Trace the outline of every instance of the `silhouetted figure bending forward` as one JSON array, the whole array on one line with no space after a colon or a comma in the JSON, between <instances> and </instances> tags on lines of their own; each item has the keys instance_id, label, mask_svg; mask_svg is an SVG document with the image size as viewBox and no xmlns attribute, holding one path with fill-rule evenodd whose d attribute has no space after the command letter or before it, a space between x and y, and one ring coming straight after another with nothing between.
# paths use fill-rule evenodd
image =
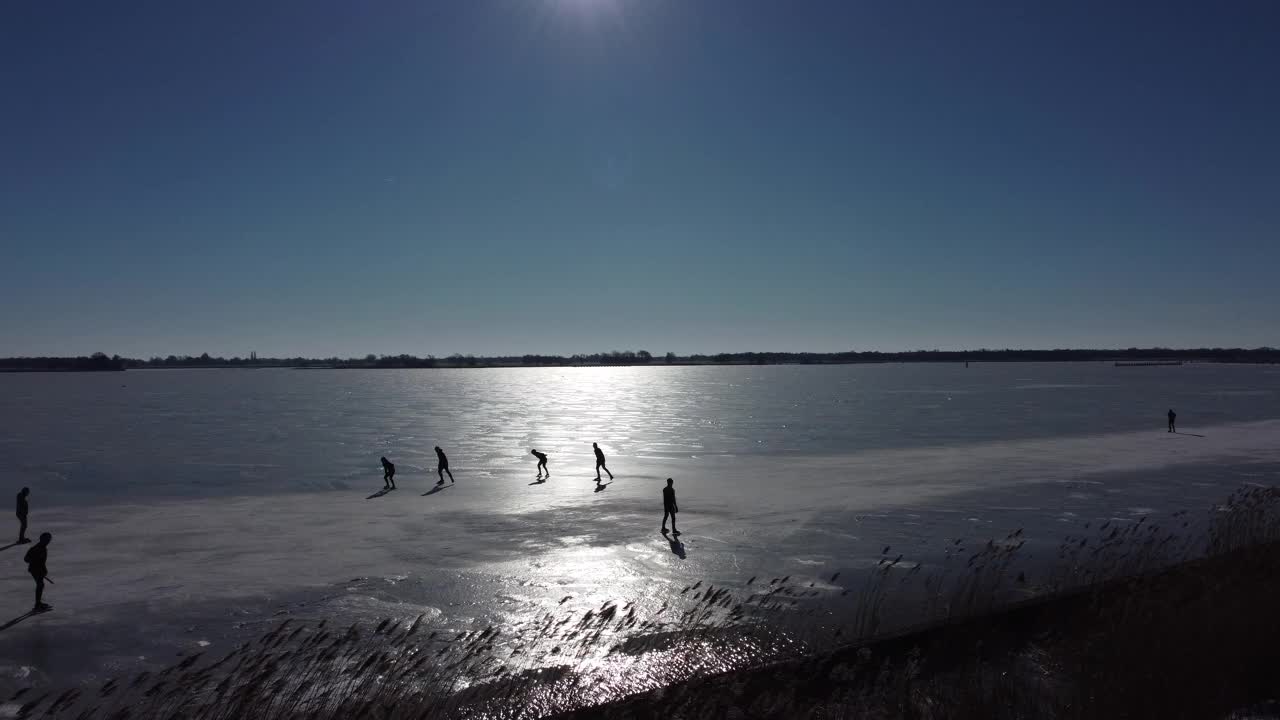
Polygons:
<instances>
[{"instance_id":1,"label":"silhouetted figure bending forward","mask_svg":"<svg viewBox=\"0 0 1280 720\"><path fill-rule=\"evenodd\" d=\"M593 446L596 462L597 481L601 480L600 471L602 468L609 476L612 481L613 477L614 477L607 467L606 462L605 455L595 442L593 442Z\"/></svg>"},{"instance_id":2,"label":"silhouetted figure bending forward","mask_svg":"<svg viewBox=\"0 0 1280 720\"><path fill-rule=\"evenodd\" d=\"M20 527L17 542L19 545L31 542L26 536L28 512L29 510L28 502L29 488L23 487L16 497L16 515L20 523Z\"/></svg>"},{"instance_id":3,"label":"silhouetted figure bending forward","mask_svg":"<svg viewBox=\"0 0 1280 720\"><path fill-rule=\"evenodd\" d=\"M437 471L440 479L437 484L444 484L444 474L448 473L451 483L455 482L449 467L448 459L445 454L439 446L434 448L438 458L438 466Z\"/></svg>"},{"instance_id":4,"label":"silhouetted figure bending forward","mask_svg":"<svg viewBox=\"0 0 1280 720\"><path fill-rule=\"evenodd\" d=\"M384 455L381 459L381 464L384 470L384 487L387 489L395 489L396 487L394 482L395 468L394 464L389 461Z\"/></svg>"},{"instance_id":5,"label":"silhouetted figure bending forward","mask_svg":"<svg viewBox=\"0 0 1280 720\"><path fill-rule=\"evenodd\" d=\"M43 603L42 599L45 582L47 575L47 548L52 538L50 533L46 532L41 534L39 542L26 552L24 560L28 565L28 570L34 579L36 584L34 612L51 609L49 605Z\"/></svg>"},{"instance_id":6,"label":"silhouetted figure bending forward","mask_svg":"<svg viewBox=\"0 0 1280 720\"><path fill-rule=\"evenodd\" d=\"M1176 414L1173 409L1169 409L1167 414L1168 420L1168 432L1172 433L1176 433Z\"/></svg>"},{"instance_id":7,"label":"silhouetted figure bending forward","mask_svg":"<svg viewBox=\"0 0 1280 720\"><path fill-rule=\"evenodd\" d=\"M669 516L673 534L677 536L681 534L676 527L676 515L678 512L678 508L674 491L672 478L667 478L667 486L663 490L663 501L664 513L662 522L661 531L665 534L667 531L666 524Z\"/></svg>"},{"instance_id":8,"label":"silhouetted figure bending forward","mask_svg":"<svg viewBox=\"0 0 1280 720\"><path fill-rule=\"evenodd\" d=\"M538 474L541 475L545 472L549 478L549 471L547 468L547 455L534 449L531 449L531 454L535 456L538 460Z\"/></svg>"}]
</instances>

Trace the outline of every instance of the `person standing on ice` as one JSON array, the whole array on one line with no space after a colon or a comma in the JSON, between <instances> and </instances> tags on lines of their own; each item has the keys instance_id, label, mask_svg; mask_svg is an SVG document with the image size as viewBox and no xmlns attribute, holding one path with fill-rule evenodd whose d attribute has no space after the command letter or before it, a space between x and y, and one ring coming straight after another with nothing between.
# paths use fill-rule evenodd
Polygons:
<instances>
[{"instance_id":1,"label":"person standing on ice","mask_svg":"<svg viewBox=\"0 0 1280 720\"><path fill-rule=\"evenodd\" d=\"M1169 409L1167 414L1168 420L1168 432L1172 433L1176 433L1176 414L1173 409Z\"/></svg>"},{"instance_id":2,"label":"person standing on ice","mask_svg":"<svg viewBox=\"0 0 1280 720\"><path fill-rule=\"evenodd\" d=\"M49 605L43 603L42 599L45 582L47 575L47 548L52 538L51 533L45 532L40 535L39 542L26 552L24 560L28 565L28 570L36 582L35 604L31 612L39 612L51 609Z\"/></svg>"},{"instance_id":3,"label":"person standing on ice","mask_svg":"<svg viewBox=\"0 0 1280 720\"><path fill-rule=\"evenodd\" d=\"M444 452L438 445L434 449L438 458L438 466L437 470L439 477L438 485L444 484L444 474L448 473L450 479L450 483L454 483L454 478L449 468L448 460Z\"/></svg>"},{"instance_id":4,"label":"person standing on ice","mask_svg":"<svg viewBox=\"0 0 1280 720\"><path fill-rule=\"evenodd\" d=\"M385 489L395 489L396 487L394 482L395 468L394 464L389 461L384 455L380 461L384 471L384 485Z\"/></svg>"},{"instance_id":5,"label":"person standing on ice","mask_svg":"<svg viewBox=\"0 0 1280 720\"><path fill-rule=\"evenodd\" d=\"M593 442L593 446L596 462L597 481L601 480L600 471L602 467L609 476L612 481L614 477L607 467L605 456L601 449L598 446L598 444Z\"/></svg>"},{"instance_id":6,"label":"person standing on ice","mask_svg":"<svg viewBox=\"0 0 1280 720\"><path fill-rule=\"evenodd\" d=\"M538 451L535 449L531 449L531 454L538 459L538 476L541 477L545 471L547 477L549 477L549 471L547 468L547 455Z\"/></svg>"},{"instance_id":7,"label":"person standing on ice","mask_svg":"<svg viewBox=\"0 0 1280 720\"><path fill-rule=\"evenodd\" d=\"M676 527L676 515L678 512L678 508L674 491L672 478L667 478L667 486L663 490L663 502L664 512L661 529L664 535L667 531L666 525L668 516L670 517L673 536L678 536L681 534Z\"/></svg>"},{"instance_id":8,"label":"person standing on ice","mask_svg":"<svg viewBox=\"0 0 1280 720\"><path fill-rule=\"evenodd\" d=\"M17 540L17 544L25 544L31 542L25 535L27 529L28 521L27 522L29 508L27 498L29 494L29 488L23 487L16 497L16 515L20 523L19 535Z\"/></svg>"}]
</instances>

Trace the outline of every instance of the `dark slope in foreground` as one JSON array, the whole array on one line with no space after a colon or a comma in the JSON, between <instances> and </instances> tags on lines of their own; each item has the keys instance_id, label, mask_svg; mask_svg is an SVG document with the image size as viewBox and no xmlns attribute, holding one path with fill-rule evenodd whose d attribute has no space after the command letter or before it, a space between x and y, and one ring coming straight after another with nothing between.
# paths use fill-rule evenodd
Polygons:
<instances>
[{"instance_id":1,"label":"dark slope in foreground","mask_svg":"<svg viewBox=\"0 0 1280 720\"><path fill-rule=\"evenodd\" d=\"M1269 543L1183 564L1148 577L1113 581L1081 591L1028 601L989 616L921 630L812 657L690 681L611 704L559 715L565 720L632 720L715 717L1076 718L1219 718L1280 696L1280 543Z\"/></svg>"}]
</instances>

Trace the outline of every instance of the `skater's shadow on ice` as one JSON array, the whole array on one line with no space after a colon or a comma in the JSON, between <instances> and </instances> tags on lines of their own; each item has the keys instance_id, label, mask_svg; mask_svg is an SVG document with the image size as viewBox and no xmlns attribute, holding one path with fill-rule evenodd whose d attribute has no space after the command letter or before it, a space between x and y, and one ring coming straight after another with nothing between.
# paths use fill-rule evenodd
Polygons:
<instances>
[{"instance_id":1,"label":"skater's shadow on ice","mask_svg":"<svg viewBox=\"0 0 1280 720\"><path fill-rule=\"evenodd\" d=\"M604 490L608 486L613 483L612 482L606 483L597 483L596 487L594 492L598 493Z\"/></svg>"},{"instance_id":2,"label":"skater's shadow on ice","mask_svg":"<svg viewBox=\"0 0 1280 720\"><path fill-rule=\"evenodd\" d=\"M540 479L537 479L533 482L529 483L530 486L535 485L544 484L547 480L543 478L538 478Z\"/></svg>"},{"instance_id":3,"label":"skater's shadow on ice","mask_svg":"<svg viewBox=\"0 0 1280 720\"><path fill-rule=\"evenodd\" d=\"M366 499L373 499L381 497L392 491L397 488L385 488L367 497Z\"/></svg>"},{"instance_id":4,"label":"skater's shadow on ice","mask_svg":"<svg viewBox=\"0 0 1280 720\"><path fill-rule=\"evenodd\" d=\"M435 494L452 486L453 485L436 485L430 490L424 493L423 492L423 496L429 496Z\"/></svg>"},{"instance_id":5,"label":"skater's shadow on ice","mask_svg":"<svg viewBox=\"0 0 1280 720\"><path fill-rule=\"evenodd\" d=\"M1200 438L1205 438L1205 435L1198 434L1179 431L1173 431L1173 434L1195 437Z\"/></svg>"},{"instance_id":6,"label":"skater's shadow on ice","mask_svg":"<svg viewBox=\"0 0 1280 720\"><path fill-rule=\"evenodd\" d=\"M18 543L17 542L1 547L0 546L0 551L6 550L16 546L23 543Z\"/></svg>"},{"instance_id":7,"label":"skater's shadow on ice","mask_svg":"<svg viewBox=\"0 0 1280 720\"><path fill-rule=\"evenodd\" d=\"M6 630L16 625L26 619L39 613L33 611L29 611L13 619L0 626L0 631Z\"/></svg>"},{"instance_id":8,"label":"skater's shadow on ice","mask_svg":"<svg viewBox=\"0 0 1280 720\"><path fill-rule=\"evenodd\" d=\"M677 537L669 537L668 539L672 553L683 559L687 559L687 556L684 544Z\"/></svg>"}]
</instances>

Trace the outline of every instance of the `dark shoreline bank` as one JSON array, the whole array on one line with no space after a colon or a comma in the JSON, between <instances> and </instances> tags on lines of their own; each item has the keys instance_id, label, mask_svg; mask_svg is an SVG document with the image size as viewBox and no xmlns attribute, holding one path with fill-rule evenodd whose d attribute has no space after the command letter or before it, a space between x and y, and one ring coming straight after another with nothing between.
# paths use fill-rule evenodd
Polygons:
<instances>
[{"instance_id":1,"label":"dark shoreline bank","mask_svg":"<svg viewBox=\"0 0 1280 720\"><path fill-rule=\"evenodd\" d=\"M806 657L695 679L599 706L554 715L563 720L643 720L673 717L733 717L1068 718L1119 717L1224 718L1236 711L1269 703L1280 694L1280 618L1270 600L1280 592L1280 543L1273 542L1179 564L1146 576L1126 578L1019 602L982 616L924 627Z\"/></svg>"},{"instance_id":2,"label":"dark shoreline bank","mask_svg":"<svg viewBox=\"0 0 1280 720\"><path fill-rule=\"evenodd\" d=\"M221 358L207 355L155 357L147 360L97 354L87 357L22 357L0 358L0 372L87 371L138 369L206 368L387 369L531 367L594 367L796 365L835 365L905 363L942 363L955 364L984 363L1098 362L1113 363L1118 367L1172 366L1190 363L1280 364L1280 350L1266 347L1257 349L1221 348L1172 349L1166 348L945 351L807 353L775 352L752 352L678 356L671 352L659 357L642 350L566 356L552 355L484 356L419 357L411 355L367 355L361 358Z\"/></svg>"},{"instance_id":3,"label":"dark shoreline bank","mask_svg":"<svg viewBox=\"0 0 1280 720\"><path fill-rule=\"evenodd\" d=\"M102 372L122 372L127 369L123 367L99 368L69 368L0 368L0 374L39 373L61 373Z\"/></svg>"}]
</instances>

